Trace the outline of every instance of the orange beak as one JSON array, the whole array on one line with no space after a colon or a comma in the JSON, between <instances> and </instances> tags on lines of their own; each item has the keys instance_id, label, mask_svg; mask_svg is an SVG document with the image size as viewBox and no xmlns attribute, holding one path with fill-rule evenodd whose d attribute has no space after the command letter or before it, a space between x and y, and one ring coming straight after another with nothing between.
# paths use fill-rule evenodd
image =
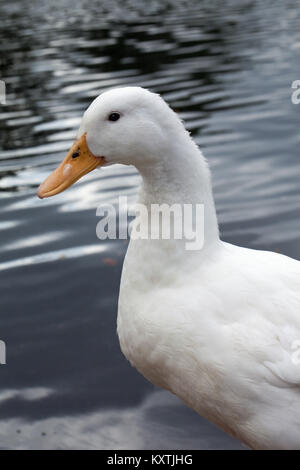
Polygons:
<instances>
[{"instance_id":1,"label":"orange beak","mask_svg":"<svg viewBox=\"0 0 300 470\"><path fill-rule=\"evenodd\" d=\"M89 150L86 139L86 132L81 138L76 140L64 160L54 172L48 176L46 180L39 186L37 194L41 198L45 198L53 196L65 190L83 176L95 169L96 167L106 164L105 157L97 157Z\"/></svg>"}]
</instances>

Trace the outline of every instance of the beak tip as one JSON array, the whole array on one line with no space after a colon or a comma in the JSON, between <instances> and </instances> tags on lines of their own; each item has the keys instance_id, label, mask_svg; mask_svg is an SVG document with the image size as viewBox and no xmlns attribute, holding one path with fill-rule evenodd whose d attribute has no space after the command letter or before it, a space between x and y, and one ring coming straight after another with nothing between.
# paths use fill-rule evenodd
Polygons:
<instances>
[{"instance_id":1,"label":"beak tip","mask_svg":"<svg viewBox=\"0 0 300 470\"><path fill-rule=\"evenodd\" d=\"M43 185L40 185L37 191L37 195L40 199L44 199L44 193L42 188L41 186Z\"/></svg>"}]
</instances>

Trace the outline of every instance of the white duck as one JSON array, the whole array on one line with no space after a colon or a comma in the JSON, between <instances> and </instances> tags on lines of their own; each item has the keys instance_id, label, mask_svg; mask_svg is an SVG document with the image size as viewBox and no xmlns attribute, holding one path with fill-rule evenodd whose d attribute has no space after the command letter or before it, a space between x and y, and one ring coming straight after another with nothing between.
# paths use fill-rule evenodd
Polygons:
<instances>
[{"instance_id":1,"label":"white duck","mask_svg":"<svg viewBox=\"0 0 300 470\"><path fill-rule=\"evenodd\" d=\"M231 245L220 240L208 166L198 148L177 116L159 96L139 87L111 89L95 99L83 116L77 139L66 158L58 168L39 188L38 195L42 198L59 193L85 174L99 165L117 163L135 165L144 179L138 200L149 208L152 203L204 203L204 247L197 251L186 251L186 240L131 240L124 263L120 290L118 316L118 333L122 351L131 363L151 382L172 392L200 414L253 449L300 449L300 368L293 348L300 346L300 300L300 262L279 254L253 250Z\"/></svg>"}]
</instances>

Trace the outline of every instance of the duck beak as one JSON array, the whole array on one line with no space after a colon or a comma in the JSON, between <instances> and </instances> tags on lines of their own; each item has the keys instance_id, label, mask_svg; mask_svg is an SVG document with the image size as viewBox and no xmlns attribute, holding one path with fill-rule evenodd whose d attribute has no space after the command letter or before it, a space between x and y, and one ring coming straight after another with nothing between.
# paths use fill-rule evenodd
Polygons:
<instances>
[{"instance_id":1,"label":"duck beak","mask_svg":"<svg viewBox=\"0 0 300 470\"><path fill-rule=\"evenodd\" d=\"M86 132L81 138L76 140L64 160L53 173L49 175L45 181L39 186L37 194L39 198L45 198L53 196L65 190L83 176L95 169L97 167L105 164L106 162L104 157L97 157L92 154L88 147L86 139Z\"/></svg>"}]
</instances>

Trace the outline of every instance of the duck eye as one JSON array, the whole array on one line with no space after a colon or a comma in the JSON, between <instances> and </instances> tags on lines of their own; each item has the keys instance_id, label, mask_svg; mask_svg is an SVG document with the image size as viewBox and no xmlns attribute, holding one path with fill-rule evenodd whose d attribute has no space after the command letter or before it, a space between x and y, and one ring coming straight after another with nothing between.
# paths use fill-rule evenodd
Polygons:
<instances>
[{"instance_id":1,"label":"duck eye","mask_svg":"<svg viewBox=\"0 0 300 470\"><path fill-rule=\"evenodd\" d=\"M108 119L109 121L113 121L113 122L118 120L120 118L120 114L117 112L113 112L109 115Z\"/></svg>"}]
</instances>

